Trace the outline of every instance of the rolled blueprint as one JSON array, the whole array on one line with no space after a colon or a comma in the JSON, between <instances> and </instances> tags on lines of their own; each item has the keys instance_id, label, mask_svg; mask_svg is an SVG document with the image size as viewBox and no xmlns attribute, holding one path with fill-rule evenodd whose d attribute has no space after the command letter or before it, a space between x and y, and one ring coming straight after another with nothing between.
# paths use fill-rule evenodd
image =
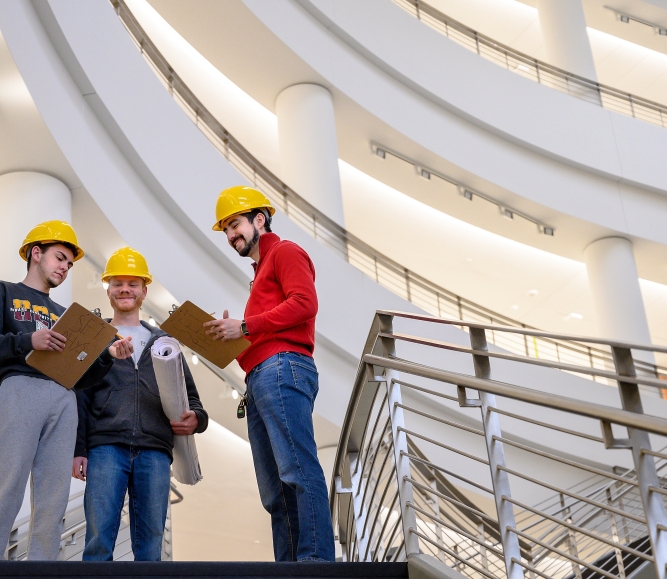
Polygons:
<instances>
[{"instance_id":1,"label":"rolled blueprint","mask_svg":"<svg viewBox=\"0 0 667 579\"><path fill-rule=\"evenodd\" d=\"M170 337L160 337L154 343L151 349L152 360L163 410L170 421L180 421L184 412L190 409L188 400L180 349L178 341ZM173 475L177 481L183 484L194 485L202 479L194 435L174 435L173 461L172 466Z\"/></svg>"}]
</instances>

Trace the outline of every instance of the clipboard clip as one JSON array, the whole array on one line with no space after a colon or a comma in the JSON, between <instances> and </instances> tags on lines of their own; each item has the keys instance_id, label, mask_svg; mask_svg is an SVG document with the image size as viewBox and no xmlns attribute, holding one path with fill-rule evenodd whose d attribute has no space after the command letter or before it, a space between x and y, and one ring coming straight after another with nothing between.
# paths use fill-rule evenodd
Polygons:
<instances>
[{"instance_id":1,"label":"clipboard clip","mask_svg":"<svg viewBox=\"0 0 667 579\"><path fill-rule=\"evenodd\" d=\"M96 316L100 318L102 318L102 316L100 308L96 308L92 310L89 310Z\"/></svg>"},{"instance_id":2,"label":"clipboard clip","mask_svg":"<svg viewBox=\"0 0 667 579\"><path fill-rule=\"evenodd\" d=\"M179 306L172 304L172 310L169 310L168 312L170 316L177 310Z\"/></svg>"}]
</instances>

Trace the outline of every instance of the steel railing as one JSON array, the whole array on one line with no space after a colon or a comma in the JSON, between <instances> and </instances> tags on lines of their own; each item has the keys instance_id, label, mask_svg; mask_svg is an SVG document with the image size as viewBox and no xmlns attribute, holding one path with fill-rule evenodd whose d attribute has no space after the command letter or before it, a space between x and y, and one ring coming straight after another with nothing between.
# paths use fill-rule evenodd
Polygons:
<instances>
[{"instance_id":1,"label":"steel railing","mask_svg":"<svg viewBox=\"0 0 667 579\"><path fill-rule=\"evenodd\" d=\"M266 193L273 203L310 234L379 284L433 315L529 329L533 328L474 303L427 280L384 255L341 227L307 202L263 165L241 145L208 110L170 65L144 31L123 0L110 0L133 40L159 79L188 116L227 160L252 183ZM613 368L611 353L607 348L578 343L572 340L559 340L535 332L522 335L495 334L490 332L489 341L511 352L522 354L538 359L583 365L602 370ZM642 371L657 376L667 373L667 369L643 362L636 362ZM593 380L604 381L604 377L594 373L589 375Z\"/></svg>"},{"instance_id":2,"label":"steel railing","mask_svg":"<svg viewBox=\"0 0 667 579\"><path fill-rule=\"evenodd\" d=\"M573 579L625 579L646 566L655 566L659 579L664 579L667 560L667 518L664 501L667 496L667 453L663 450L667 445L667 419L644 412L641 399L652 401L662 381L637 373L632 351L667 352L667 348L655 348L608 341L616 366L605 375L618 389L622 408L591 402L584 382L576 399L541 390L541 384L521 385L493 380L492 367L501 365L506 377L509 362L516 378L525 382L525 364L558 369L558 365L515 355L489 352L487 337L492 333L514 333L526 330L380 311L376 316L362 356L339 443L331 488L331 514L345 561L401 561L416 553L427 553L472 579L568 578ZM470 347L398 332L394 326L408 324L432 335L445 324L468 327ZM430 365L425 360L442 359L443 366L456 357L457 368L463 359L469 360L470 375ZM600 453L613 453L614 460L595 462ZM626 462L626 467L609 468L604 464ZM595 370L581 366L575 372L581 375ZM551 378L558 383L566 377L556 372ZM451 357L434 356L432 352L449 352ZM400 356L409 347L410 360Z\"/></svg>"},{"instance_id":3,"label":"steel railing","mask_svg":"<svg viewBox=\"0 0 667 579\"><path fill-rule=\"evenodd\" d=\"M524 54L492 39L453 19L421 0L392 0L399 6L429 26L462 46L495 63L526 78L607 109L667 128L667 106L631 94L596 82L558 68Z\"/></svg>"},{"instance_id":4,"label":"steel railing","mask_svg":"<svg viewBox=\"0 0 667 579\"><path fill-rule=\"evenodd\" d=\"M60 543L59 560L80 561L82 556L85 545L86 523L83 502L84 490L70 495L64 517ZM2 558L11 561L25 560L27 556L27 546L31 515L16 520L10 533L10 537ZM114 551L114 560L129 560L132 556L129 516L129 499L126 494L122 509L120 524ZM171 505L183 501L183 496L171 481L170 500L165 526L162 549L162 561L172 561L172 532Z\"/></svg>"}]
</instances>

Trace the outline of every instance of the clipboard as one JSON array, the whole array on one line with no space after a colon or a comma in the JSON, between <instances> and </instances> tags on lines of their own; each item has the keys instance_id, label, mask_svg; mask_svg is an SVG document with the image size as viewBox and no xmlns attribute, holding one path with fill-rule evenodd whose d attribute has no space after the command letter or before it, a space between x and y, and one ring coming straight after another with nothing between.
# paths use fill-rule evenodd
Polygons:
<instances>
[{"instance_id":1,"label":"clipboard","mask_svg":"<svg viewBox=\"0 0 667 579\"><path fill-rule=\"evenodd\" d=\"M68 389L72 389L103 351L112 341L116 334L116 330L113 326L79 304L74 302L63 314L51 329L61 334L67 339L65 349L61 352L38 350L31 351L26 358L26 363Z\"/></svg>"},{"instance_id":2,"label":"clipboard","mask_svg":"<svg viewBox=\"0 0 667 579\"><path fill-rule=\"evenodd\" d=\"M167 320L160 325L161 329L192 350L197 354L220 368L224 368L250 346L250 342L244 338L226 341L216 340L205 333L204 322L215 320L215 318L188 300L179 307L174 309Z\"/></svg>"}]
</instances>

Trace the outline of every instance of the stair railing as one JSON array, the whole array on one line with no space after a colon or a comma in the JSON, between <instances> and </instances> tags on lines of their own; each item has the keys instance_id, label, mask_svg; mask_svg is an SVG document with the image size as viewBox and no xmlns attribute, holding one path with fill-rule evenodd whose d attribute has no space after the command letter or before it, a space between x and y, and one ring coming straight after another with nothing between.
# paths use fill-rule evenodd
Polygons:
<instances>
[{"instance_id":1,"label":"stair railing","mask_svg":"<svg viewBox=\"0 0 667 579\"><path fill-rule=\"evenodd\" d=\"M85 545L86 523L83 502L84 490L70 495L63 521L63 530L61 534L60 547L58 560L81 561ZM10 533L10 537L2 558L3 560L18 561L27 559L27 547L28 535L31 517L29 515L16 520ZM132 558L129 516L129 498L126 494L121 513L121 520L114 551L114 560L128 560ZM182 502L183 496L173 482L170 482L170 501L166 519L162 550L162 561L172 561L172 534L171 505Z\"/></svg>"},{"instance_id":2,"label":"stair railing","mask_svg":"<svg viewBox=\"0 0 667 579\"><path fill-rule=\"evenodd\" d=\"M576 341L610 347L616 368L604 371L509 354L487 345L486 334L518 333L532 337L532 330L447 320L397 312L378 311L364 349L338 447L331 490L332 517L345 561L400 561L420 552L430 554L472 579L517 579L521 577L625 579L641 565L654 564L659 579L665 579L667 558L667 515L665 510L667 455L662 449L667 445L667 415L657 402L662 381L636 373L633 352L667 353L667 348L582 338ZM598 371L618 389L621 408L587 401L595 397L582 380L576 396L557 394L563 388L573 393L574 381L561 373L532 375L530 367L535 365L582 375ZM415 328L432 337L452 325L468 328L470 346L414 335ZM515 377L511 383L492 379L492 364L498 375ZM609 468L607 463L626 464L623 468ZM602 452L614 458L597 461ZM432 359L443 359L442 365L433 366ZM561 335L548 335L553 339L571 339Z\"/></svg>"},{"instance_id":3,"label":"stair railing","mask_svg":"<svg viewBox=\"0 0 667 579\"><path fill-rule=\"evenodd\" d=\"M529 329L535 329L464 298L424 278L388 257L347 231L309 203L274 174L257 159L216 119L177 73L144 31L124 0L110 0L127 31L148 64L176 102L223 156L251 183L263 191L273 203L308 233L379 284L435 316ZM581 344L575 341L554 339L545 334L496 334L492 331L487 334L488 341L514 353L541 359L583 365L601 369L614 368L611 352L602 345ZM667 375L667 369L642 361L636 361L636 365L642 372L657 376ZM600 375L594 373L587 376L592 380L605 382Z\"/></svg>"},{"instance_id":4,"label":"stair railing","mask_svg":"<svg viewBox=\"0 0 667 579\"><path fill-rule=\"evenodd\" d=\"M476 31L441 12L422 0L392 0L399 6L435 30L471 51L492 62L529 79L592 104L660 126L667 127L667 107L662 104L634 95L577 75L531 57Z\"/></svg>"}]
</instances>

